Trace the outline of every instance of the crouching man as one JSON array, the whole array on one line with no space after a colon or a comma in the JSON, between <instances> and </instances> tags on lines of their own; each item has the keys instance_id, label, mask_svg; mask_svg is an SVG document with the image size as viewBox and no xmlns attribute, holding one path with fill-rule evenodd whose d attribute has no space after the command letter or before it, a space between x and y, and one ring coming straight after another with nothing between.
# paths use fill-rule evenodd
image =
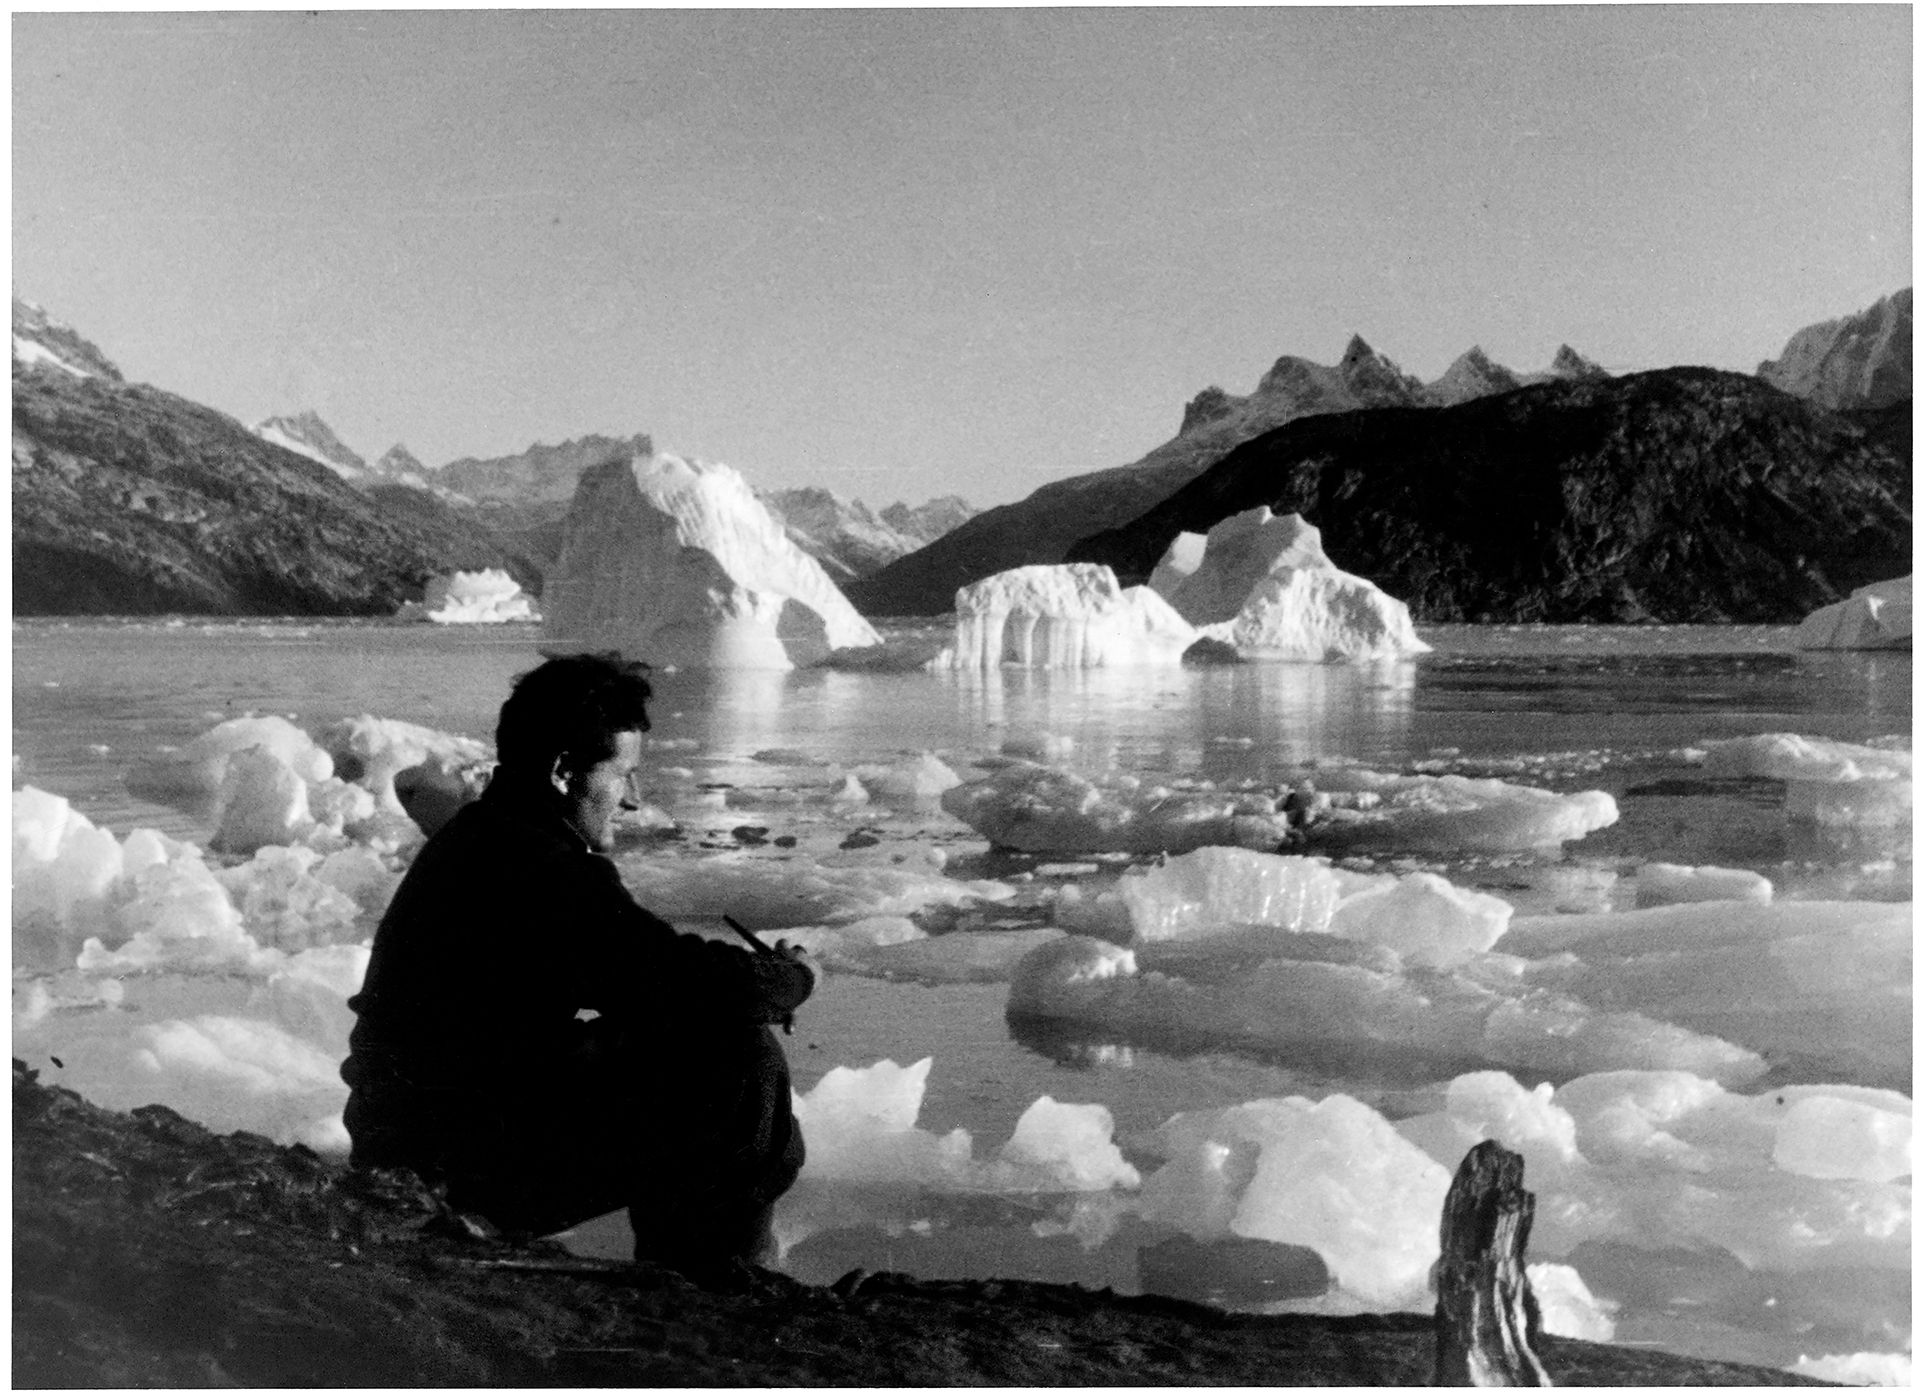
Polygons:
<instances>
[{"instance_id":1,"label":"crouching man","mask_svg":"<svg viewBox=\"0 0 1920 1398\"><path fill-rule=\"evenodd\" d=\"M635 790L650 689L639 665L605 654L554 658L516 679L498 717L496 772L481 798L459 810L421 849L377 930L342 1075L352 1090L345 1113L355 1167L408 1167L447 1187L449 1204L514 1233L547 1234L625 1206L634 1227L637 1255L703 1278L767 1259L773 1203L797 1177L804 1155L784 1054L771 1029L812 993L814 975L783 942L769 956L679 932L634 902L607 857L616 812L638 808Z\"/></svg>"}]
</instances>

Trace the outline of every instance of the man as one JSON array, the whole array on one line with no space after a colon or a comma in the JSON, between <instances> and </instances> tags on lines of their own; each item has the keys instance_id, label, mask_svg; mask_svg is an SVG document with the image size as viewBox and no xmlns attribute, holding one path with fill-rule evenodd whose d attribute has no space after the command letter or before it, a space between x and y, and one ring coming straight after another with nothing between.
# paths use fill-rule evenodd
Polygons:
<instances>
[{"instance_id":1,"label":"man","mask_svg":"<svg viewBox=\"0 0 1920 1398\"><path fill-rule=\"evenodd\" d=\"M766 1258L773 1204L797 1176L804 1154L783 1051L770 1029L812 993L813 974L783 942L764 955L679 932L635 903L608 858L617 812L638 808L635 785L651 690L639 666L612 653L554 658L516 679L499 715L496 770L482 797L461 809L421 849L376 932L342 1076L352 1089L345 1115L355 1167L407 1167L447 1187L449 1205L519 1234L548 1234L625 1205L634 1228L637 1255L700 1277Z\"/></svg>"}]
</instances>

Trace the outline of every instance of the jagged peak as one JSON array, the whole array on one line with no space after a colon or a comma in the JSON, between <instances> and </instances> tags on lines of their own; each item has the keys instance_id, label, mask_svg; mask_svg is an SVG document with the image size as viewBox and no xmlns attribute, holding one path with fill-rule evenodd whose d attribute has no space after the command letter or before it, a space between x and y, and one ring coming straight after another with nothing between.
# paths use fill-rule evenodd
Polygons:
<instances>
[{"instance_id":1,"label":"jagged peak","mask_svg":"<svg viewBox=\"0 0 1920 1398\"><path fill-rule=\"evenodd\" d=\"M1351 338L1342 356L1341 367L1344 368L1364 360L1376 360L1380 358L1370 345L1356 332Z\"/></svg>"},{"instance_id":2,"label":"jagged peak","mask_svg":"<svg viewBox=\"0 0 1920 1398\"><path fill-rule=\"evenodd\" d=\"M1610 377L1607 371L1575 350L1570 345L1563 343L1556 353L1548 371L1551 376L1558 378L1587 379L1597 379Z\"/></svg>"},{"instance_id":3,"label":"jagged peak","mask_svg":"<svg viewBox=\"0 0 1920 1398\"><path fill-rule=\"evenodd\" d=\"M1236 400L1223 389L1216 385L1210 385L1199 392L1185 406L1179 433L1184 434L1203 424L1216 420L1232 411Z\"/></svg>"}]
</instances>

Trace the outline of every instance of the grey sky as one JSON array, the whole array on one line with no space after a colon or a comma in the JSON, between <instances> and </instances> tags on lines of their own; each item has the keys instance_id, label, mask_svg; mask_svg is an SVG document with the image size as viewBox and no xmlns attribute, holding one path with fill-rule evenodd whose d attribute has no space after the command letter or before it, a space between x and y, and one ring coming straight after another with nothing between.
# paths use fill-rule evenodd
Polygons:
<instances>
[{"instance_id":1,"label":"grey sky","mask_svg":"<svg viewBox=\"0 0 1920 1398\"><path fill-rule=\"evenodd\" d=\"M876 504L958 491L985 505L1020 497L1050 478L1128 462L1173 434L1185 401L1208 383L1245 393L1281 353L1332 363L1352 332L1425 379L1475 343L1515 369L1542 368L1562 341L1613 367L1700 363L1749 371L1803 324L1856 310L1911 281L1911 9L1826 5L1497 8L469 11L13 15L13 288L97 342L129 374L251 420L312 406L369 458L401 440L430 465L584 434L650 431L663 448L735 465L757 486L821 484Z\"/></svg>"}]
</instances>

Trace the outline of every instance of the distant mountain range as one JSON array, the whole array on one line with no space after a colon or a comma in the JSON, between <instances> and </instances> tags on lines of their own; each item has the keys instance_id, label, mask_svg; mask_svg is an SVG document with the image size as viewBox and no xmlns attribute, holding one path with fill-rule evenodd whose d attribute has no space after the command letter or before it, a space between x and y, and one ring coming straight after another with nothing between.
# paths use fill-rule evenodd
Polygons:
<instances>
[{"instance_id":1,"label":"distant mountain range","mask_svg":"<svg viewBox=\"0 0 1920 1398\"><path fill-rule=\"evenodd\" d=\"M845 589L858 607L873 616L937 615L951 610L956 589L994 572L1029 564L1112 557L1128 576L1142 576L1136 545L1155 530L1129 527L1239 450L1301 418L1344 417L1363 419L1377 412L1411 413L1417 431L1450 432L1453 424L1490 422L1506 410L1442 420L1468 405L1537 395L1554 402L1553 389L1581 386L1597 401L1606 399L1607 372L1564 345L1545 373L1521 375L1496 364L1476 347L1463 355L1433 384L1424 386L1355 336L1337 366L1323 366L1292 356L1281 357L1245 398L1208 387L1186 405L1179 434L1131 464L1048 483L1020 502L985 511L944 537ZM1796 333L1780 361L1762 365L1782 390L1833 410L1870 408L1911 401L1911 289L1861 314ZM1708 425L1694 414L1666 420L1655 414L1642 423L1649 434L1681 434L1670 460L1723 449L1724 443L1688 442L1683 435ZM1346 538L1325 519L1308 511L1340 566L1369 575L1352 561L1371 552L1371 540ZM1516 516L1514 500L1496 495L1475 502L1488 516L1525 530L1546 524ZM1557 471L1565 453L1545 447L1539 470ZM1471 443L1436 449L1435 461L1449 461ZM1730 616L1758 620L1741 600ZM1500 614L1497 599L1488 599L1488 616ZM1651 438L1649 464L1658 462Z\"/></svg>"},{"instance_id":2,"label":"distant mountain range","mask_svg":"<svg viewBox=\"0 0 1920 1398\"><path fill-rule=\"evenodd\" d=\"M313 411L270 417L250 427L177 395L126 382L118 367L78 332L16 296L13 306L14 468L14 604L16 615L181 612L220 614L378 614L420 597L428 576L461 568L500 567L535 594L558 555L563 519L580 475L612 457L652 453L650 437L588 436L492 459L463 458L432 469L398 443L370 464ZM920 547L973 509L957 497L875 512L820 489L771 493L769 507L794 517L794 539L839 578L851 578Z\"/></svg>"},{"instance_id":3,"label":"distant mountain range","mask_svg":"<svg viewBox=\"0 0 1920 1398\"><path fill-rule=\"evenodd\" d=\"M503 567L519 578L533 575L530 566L486 531L459 518L434 516L431 497L396 486L420 508L356 490L333 466L264 439L224 414L165 391L126 382L117 367L76 332L17 300L14 305L12 547L13 604L16 615L119 613L381 615L420 595L432 574L463 568Z\"/></svg>"},{"instance_id":4,"label":"distant mountain range","mask_svg":"<svg viewBox=\"0 0 1920 1398\"><path fill-rule=\"evenodd\" d=\"M992 573L1028 564L1061 562L1075 541L1101 529L1120 526L1166 498L1244 442L1300 417L1381 408L1430 408L1508 391L1530 382L1605 377L1605 372L1564 345L1547 372L1523 376L1494 363L1477 347L1462 355L1433 386L1425 386L1355 335L1337 365L1324 366L1290 354L1277 360L1249 396L1234 396L1215 386L1204 389L1186 405L1177 435L1130 464L1049 483L1018 503L984 511L932 544L845 588L851 601L871 616L936 615L952 610L955 590Z\"/></svg>"},{"instance_id":5,"label":"distant mountain range","mask_svg":"<svg viewBox=\"0 0 1920 1398\"><path fill-rule=\"evenodd\" d=\"M1131 464L1047 484L1021 502L976 514L958 497L876 511L817 489L762 491L761 498L869 616L947 613L958 587L1006 567L1095 558L1138 580L1170 537L1259 502L1308 515L1337 561L1409 601L1419 619L1790 619L1865 582L1911 569L1911 290L1856 315L1804 329L1756 377L1680 368L1614 378L1564 345L1545 372L1519 375L1471 349L1430 385L1419 383L1356 336L1333 367L1285 355L1245 397L1210 386L1186 404L1178 434ZM422 594L427 577L459 568L502 567L533 593L558 554L563 517L580 474L612 456L653 451L649 437L588 436L507 456L428 467L398 443L369 464L311 411L268 419L252 427L174 394L132 383L85 337L16 297L13 312L15 613L382 614Z\"/></svg>"}]
</instances>

